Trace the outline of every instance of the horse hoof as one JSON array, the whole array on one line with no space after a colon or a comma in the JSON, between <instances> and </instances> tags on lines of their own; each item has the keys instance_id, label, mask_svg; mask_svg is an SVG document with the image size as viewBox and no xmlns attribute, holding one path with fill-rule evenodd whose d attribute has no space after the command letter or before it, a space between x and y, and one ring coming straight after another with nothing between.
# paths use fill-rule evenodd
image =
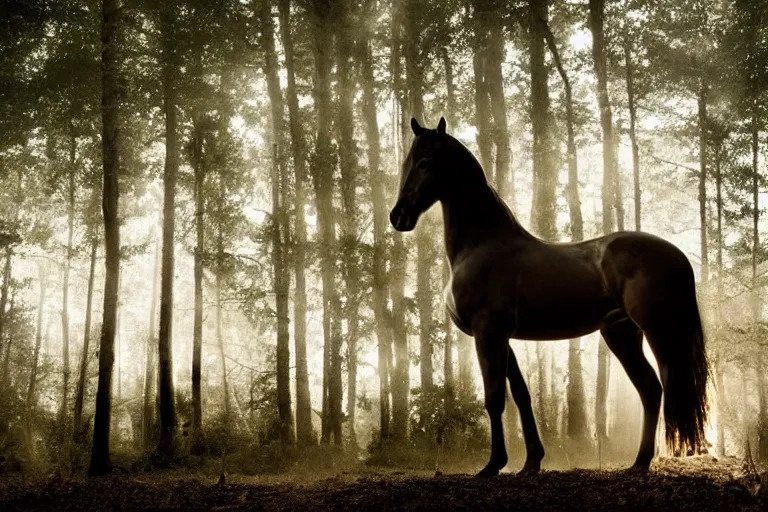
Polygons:
<instances>
[{"instance_id":1,"label":"horse hoof","mask_svg":"<svg viewBox=\"0 0 768 512\"><path fill-rule=\"evenodd\" d=\"M488 465L475 475L475 478L479 479L483 479L495 477L499 474L499 470L492 467Z\"/></svg>"},{"instance_id":2,"label":"horse hoof","mask_svg":"<svg viewBox=\"0 0 768 512\"><path fill-rule=\"evenodd\" d=\"M498 475L501 469L505 466L507 461L505 456L503 461L497 461L491 460L480 472L475 475L475 478L490 478Z\"/></svg>"},{"instance_id":3,"label":"horse hoof","mask_svg":"<svg viewBox=\"0 0 768 512\"><path fill-rule=\"evenodd\" d=\"M635 463L635 464L625 470L626 473L632 475L649 475L649 465L639 464Z\"/></svg>"},{"instance_id":4,"label":"horse hoof","mask_svg":"<svg viewBox=\"0 0 768 512\"><path fill-rule=\"evenodd\" d=\"M540 461L533 462L535 461L526 461L523 467L518 473L519 476L527 476L536 474L540 472Z\"/></svg>"}]
</instances>

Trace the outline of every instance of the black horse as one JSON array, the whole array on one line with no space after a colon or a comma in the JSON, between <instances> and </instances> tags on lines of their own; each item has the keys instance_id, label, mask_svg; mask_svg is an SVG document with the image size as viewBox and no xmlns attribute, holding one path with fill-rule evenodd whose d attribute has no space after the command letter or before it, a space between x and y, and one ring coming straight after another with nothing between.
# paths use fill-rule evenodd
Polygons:
<instances>
[{"instance_id":1,"label":"black horse","mask_svg":"<svg viewBox=\"0 0 768 512\"><path fill-rule=\"evenodd\" d=\"M527 454L522 473L538 472L544 453L531 406L530 395L508 339L553 340L577 337L599 330L639 393L644 409L642 440L633 468L646 472L654 455L655 437L663 390L667 442L673 447L699 448L705 441L708 367L692 268L685 255L670 242L642 232L619 232L579 243L547 243L527 233L487 181L481 166L468 149L447 133L445 120L441 118L436 130L422 128L415 119L410 120L415 139L403 163L398 200L389 217L397 231L413 231L421 214L439 200L443 213L446 249L453 273L445 294L449 313L459 329L474 337L484 383L485 405L491 424L491 460L477 476L494 476L508 463L502 424L507 379L520 413ZM661 383L641 350L645 334L660 369Z\"/></svg>"}]
</instances>

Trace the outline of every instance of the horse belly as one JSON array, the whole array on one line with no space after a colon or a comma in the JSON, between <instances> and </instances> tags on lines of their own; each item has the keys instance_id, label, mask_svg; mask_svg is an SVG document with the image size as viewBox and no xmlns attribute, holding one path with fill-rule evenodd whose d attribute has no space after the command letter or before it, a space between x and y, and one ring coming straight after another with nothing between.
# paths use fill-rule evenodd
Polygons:
<instances>
[{"instance_id":1,"label":"horse belly","mask_svg":"<svg viewBox=\"0 0 768 512\"><path fill-rule=\"evenodd\" d=\"M581 300L557 300L538 306L534 304L523 305L519 307L512 322L514 327L511 337L521 339L542 341L567 339L583 336L598 330L605 315L611 308L601 300L585 298Z\"/></svg>"},{"instance_id":2,"label":"horse belly","mask_svg":"<svg viewBox=\"0 0 768 512\"><path fill-rule=\"evenodd\" d=\"M540 341L549 341L569 339L584 336L595 332L599 327L599 322L593 323L583 323L567 325L538 324L523 325L514 331L510 338L523 340Z\"/></svg>"}]
</instances>

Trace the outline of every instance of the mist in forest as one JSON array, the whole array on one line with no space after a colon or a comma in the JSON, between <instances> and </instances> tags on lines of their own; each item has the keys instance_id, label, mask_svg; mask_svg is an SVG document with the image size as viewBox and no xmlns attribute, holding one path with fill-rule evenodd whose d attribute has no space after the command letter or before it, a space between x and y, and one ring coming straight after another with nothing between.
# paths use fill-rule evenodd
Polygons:
<instances>
[{"instance_id":1,"label":"mist in forest","mask_svg":"<svg viewBox=\"0 0 768 512\"><path fill-rule=\"evenodd\" d=\"M494 189L526 229L547 242L577 242L617 231L645 230L681 248L693 267L710 368L707 444L698 454L674 452L665 446L663 418L657 430L656 455L733 460L755 470L768 464L768 345L766 224L768 113L768 1L760 0L442 0L238 0L6 0L0 11L0 472L72 476L178 468L224 475L304 474L385 468L417 471L475 473L487 460L491 440L474 340L453 326L442 293L450 275L439 205L431 208L411 234L394 231L388 215L399 195L401 167L413 140L411 117L430 130L444 117L448 131L474 154ZM622 367L597 332L577 339L543 342L512 340L546 452L543 469L629 467L640 443L644 406ZM523 464L526 452L517 408L508 391L503 424L512 473ZM656 360L646 342L644 352L656 371Z\"/></svg>"}]
</instances>

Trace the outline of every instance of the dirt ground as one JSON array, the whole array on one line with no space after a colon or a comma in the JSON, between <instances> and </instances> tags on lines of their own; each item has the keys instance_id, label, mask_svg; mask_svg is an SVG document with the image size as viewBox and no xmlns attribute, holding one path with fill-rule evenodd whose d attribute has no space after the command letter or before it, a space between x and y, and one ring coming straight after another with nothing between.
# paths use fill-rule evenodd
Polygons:
<instances>
[{"instance_id":1,"label":"dirt ground","mask_svg":"<svg viewBox=\"0 0 768 512\"><path fill-rule=\"evenodd\" d=\"M768 498L753 478L746 477L738 461L717 461L709 457L681 459L662 459L655 461L650 474L642 476L619 470L544 471L540 475L520 477L508 472L490 480L477 480L466 474L439 475L368 468L353 473L343 472L331 477L251 476L227 475L223 484L214 476L175 472L134 475L116 474L105 478L45 479L31 480L11 475L0 476L0 511L53 509L60 510L170 510L443 510L675 510L768 510Z\"/></svg>"}]
</instances>

